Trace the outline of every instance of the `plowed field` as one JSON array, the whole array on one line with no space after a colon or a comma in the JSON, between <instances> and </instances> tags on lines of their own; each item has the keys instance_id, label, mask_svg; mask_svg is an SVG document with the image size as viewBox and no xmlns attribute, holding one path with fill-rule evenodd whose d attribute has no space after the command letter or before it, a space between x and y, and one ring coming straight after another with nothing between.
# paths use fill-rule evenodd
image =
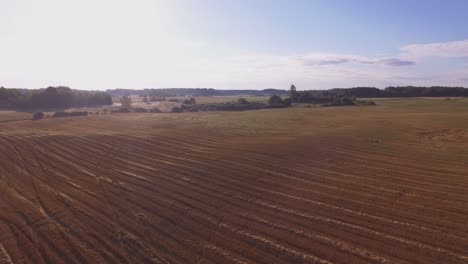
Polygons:
<instances>
[{"instance_id":1,"label":"plowed field","mask_svg":"<svg viewBox=\"0 0 468 264\"><path fill-rule=\"evenodd\" d=\"M375 107L313 108L276 109L234 113L128 114L0 123L0 263L468 263L468 102L448 108L444 100L404 101L383 101Z\"/></svg>"}]
</instances>

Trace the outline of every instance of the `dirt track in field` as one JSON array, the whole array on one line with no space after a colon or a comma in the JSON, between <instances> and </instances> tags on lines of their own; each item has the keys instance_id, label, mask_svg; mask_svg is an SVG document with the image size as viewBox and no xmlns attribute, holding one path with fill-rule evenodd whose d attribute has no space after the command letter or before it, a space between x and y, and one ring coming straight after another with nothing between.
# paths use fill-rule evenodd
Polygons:
<instances>
[{"instance_id":1,"label":"dirt track in field","mask_svg":"<svg viewBox=\"0 0 468 264\"><path fill-rule=\"evenodd\" d=\"M131 119L123 114L120 120L118 116L20 122L0 128L0 263L468 263L468 168L464 129L445 130L434 127L426 131L401 132L395 119L393 124L400 133L380 140L380 132L362 128L328 133L326 125L316 134L306 132L314 127L302 122L305 132L290 134L243 135L205 127L184 128L175 126L158 127L158 121Z\"/></svg>"}]
</instances>

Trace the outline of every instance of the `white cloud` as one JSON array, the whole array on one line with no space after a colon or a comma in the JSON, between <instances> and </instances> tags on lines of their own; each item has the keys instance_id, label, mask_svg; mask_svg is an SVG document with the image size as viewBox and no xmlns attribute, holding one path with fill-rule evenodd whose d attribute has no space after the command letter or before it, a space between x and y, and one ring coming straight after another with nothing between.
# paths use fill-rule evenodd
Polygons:
<instances>
[{"instance_id":1,"label":"white cloud","mask_svg":"<svg viewBox=\"0 0 468 264\"><path fill-rule=\"evenodd\" d=\"M415 64L415 62L411 60L407 60L398 58L386 57L368 57L356 55L346 54L338 54L316 53L311 53L299 57L299 60L303 62L305 65L312 66L334 65L341 64L349 63L366 64L378 64L390 66L406 66Z\"/></svg>"},{"instance_id":2,"label":"white cloud","mask_svg":"<svg viewBox=\"0 0 468 264\"><path fill-rule=\"evenodd\" d=\"M462 41L441 42L437 43L421 44L414 44L405 46L400 49L403 57L410 58L437 57L449 58L454 57L468 57L468 40L460 40Z\"/></svg>"}]
</instances>

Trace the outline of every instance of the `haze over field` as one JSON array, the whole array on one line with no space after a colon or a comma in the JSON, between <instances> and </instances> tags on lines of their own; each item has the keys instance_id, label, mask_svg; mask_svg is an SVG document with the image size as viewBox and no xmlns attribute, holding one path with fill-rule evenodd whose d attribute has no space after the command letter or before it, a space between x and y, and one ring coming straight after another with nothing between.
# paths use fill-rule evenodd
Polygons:
<instances>
[{"instance_id":1,"label":"haze over field","mask_svg":"<svg viewBox=\"0 0 468 264\"><path fill-rule=\"evenodd\" d=\"M320 89L357 86L428 85L468 86L468 33L466 12L468 5L466 1L323 1L196 1L190 0L164 1L136 0L132 1L114 0L91 1L35 0L0 0L0 86L38 88L53 85L64 85L80 89L136 88L155 87L198 87L263 89L272 87L287 89L292 81L301 89Z\"/></svg>"}]
</instances>

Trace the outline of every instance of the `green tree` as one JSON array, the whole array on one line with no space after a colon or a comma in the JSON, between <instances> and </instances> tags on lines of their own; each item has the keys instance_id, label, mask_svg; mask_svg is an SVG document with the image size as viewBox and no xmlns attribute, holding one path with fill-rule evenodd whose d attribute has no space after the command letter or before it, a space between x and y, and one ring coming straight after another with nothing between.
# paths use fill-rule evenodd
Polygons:
<instances>
[{"instance_id":1,"label":"green tree","mask_svg":"<svg viewBox=\"0 0 468 264\"><path fill-rule=\"evenodd\" d=\"M32 119L33 120L39 120L44 118L44 116L43 112L37 112L33 114Z\"/></svg>"},{"instance_id":2,"label":"green tree","mask_svg":"<svg viewBox=\"0 0 468 264\"><path fill-rule=\"evenodd\" d=\"M238 98L237 103L237 104L246 105L250 103L244 98Z\"/></svg>"},{"instance_id":3,"label":"green tree","mask_svg":"<svg viewBox=\"0 0 468 264\"><path fill-rule=\"evenodd\" d=\"M294 84L292 84L290 88L289 94L292 101L294 102L297 98L297 92L296 88Z\"/></svg>"},{"instance_id":4,"label":"green tree","mask_svg":"<svg viewBox=\"0 0 468 264\"><path fill-rule=\"evenodd\" d=\"M196 103L196 102L195 98L191 97L189 98L191 99L187 99L183 101L183 104L190 105L195 105Z\"/></svg>"},{"instance_id":5,"label":"green tree","mask_svg":"<svg viewBox=\"0 0 468 264\"><path fill-rule=\"evenodd\" d=\"M121 97L120 100L121 104L121 108L127 109L131 108L132 102L132 100L130 96L124 95L126 96Z\"/></svg>"},{"instance_id":6,"label":"green tree","mask_svg":"<svg viewBox=\"0 0 468 264\"><path fill-rule=\"evenodd\" d=\"M283 101L281 97L277 95L273 95L269 98L268 103L270 105L282 105L283 103Z\"/></svg>"}]
</instances>

